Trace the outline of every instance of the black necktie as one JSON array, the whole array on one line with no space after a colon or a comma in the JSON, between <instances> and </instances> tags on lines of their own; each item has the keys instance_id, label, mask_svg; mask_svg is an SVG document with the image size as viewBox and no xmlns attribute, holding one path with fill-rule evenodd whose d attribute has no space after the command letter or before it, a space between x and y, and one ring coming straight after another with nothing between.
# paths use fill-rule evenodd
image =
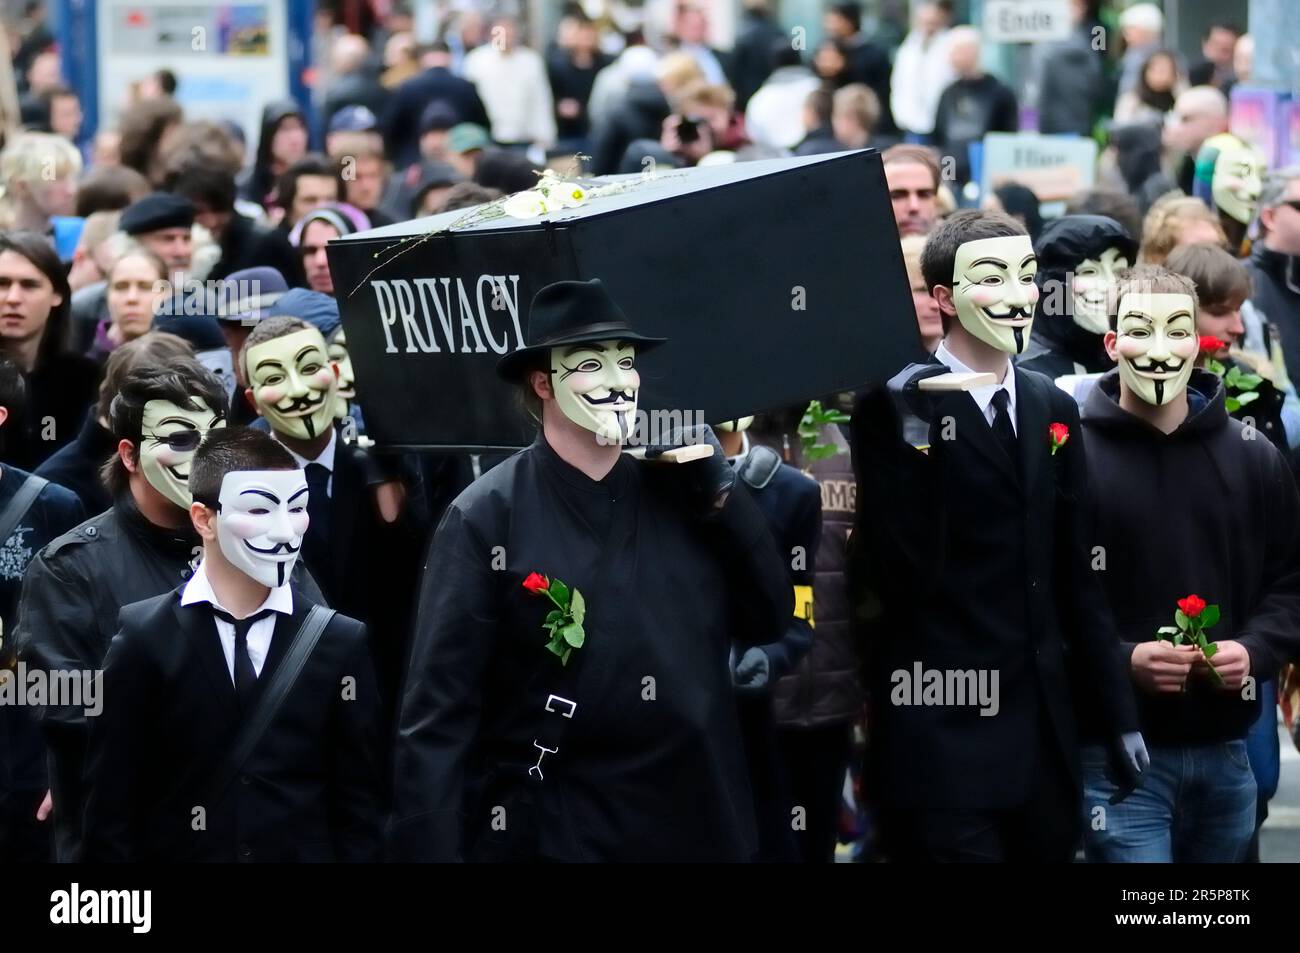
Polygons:
<instances>
[{"instance_id":1,"label":"black necktie","mask_svg":"<svg viewBox=\"0 0 1300 953\"><path fill-rule=\"evenodd\" d=\"M1015 461L1018 457L1017 438L1009 411L1010 394L1004 388L1000 388L993 394L992 403L995 409L995 413L992 430L1011 460Z\"/></svg>"},{"instance_id":2,"label":"black necktie","mask_svg":"<svg viewBox=\"0 0 1300 953\"><path fill-rule=\"evenodd\" d=\"M233 658L233 675L235 691L242 714L248 712L255 696L258 677L248 650L248 635L254 623L275 613L273 609L264 609L243 619L236 619L228 613L214 607L213 614L234 626L235 636Z\"/></svg>"},{"instance_id":3,"label":"black necktie","mask_svg":"<svg viewBox=\"0 0 1300 953\"><path fill-rule=\"evenodd\" d=\"M308 532L322 542L330 540L330 501L328 490L330 470L320 463L307 463L304 469L309 491L308 507L309 523Z\"/></svg>"}]
</instances>

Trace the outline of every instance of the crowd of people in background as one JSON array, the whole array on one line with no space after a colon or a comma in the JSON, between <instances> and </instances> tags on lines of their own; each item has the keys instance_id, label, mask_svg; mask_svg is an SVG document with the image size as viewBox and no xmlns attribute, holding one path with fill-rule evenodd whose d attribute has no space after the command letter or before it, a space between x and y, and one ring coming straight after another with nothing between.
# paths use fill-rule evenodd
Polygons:
<instances>
[{"instance_id":1,"label":"crowd of people in background","mask_svg":"<svg viewBox=\"0 0 1300 953\"><path fill-rule=\"evenodd\" d=\"M1239 383L1233 417L1250 420L1295 470L1300 464L1300 254L1300 168L1271 168L1229 128L1229 92L1250 80L1252 41L1239 24L1213 22L1192 54L1171 48L1159 7L1135 2L1116 15L1099 0L1071 0L1071 37L1033 48L1026 81L1014 87L988 70L987 43L942 0L912 2L909 22L866 16L859 2L827 2L814 45L797 43L768 0L745 0L730 49L713 47L709 3L677 0L664 30L619 7L592 18L592 4L566 3L553 37L489 3L452 4L431 40L416 40L411 4L393 3L357 24L321 5L313 102L267 102L258 128L186 115L183 62L135 82L118 110L89 135L38 2L10 32L22 120L0 150L0 617L0 665L92 670L102 665L122 606L169 591L192 572L199 549L184 492L165 493L167 475L194 449L182 432L248 424L269 434L307 474L311 520L300 563L305 590L365 625L390 728L396 715L425 546L451 499L499 462L491 455L370 453L365 427L365 381L354 380L326 249L330 241L385 225L469 208L531 187L546 167L576 176L626 174L871 148L879 150L925 352L937 351L947 328L925 269L928 237L970 206L1017 221L1037 253L1039 282L1063 281L1069 306L1039 298L1032 346L1016 363L1048 375L1081 403L1114 361L1104 343L1116 285L1133 266L1158 266L1189 281L1197 299L1198 367ZM821 492L817 563L806 579L818 608L809 646L777 668L763 695L779 789L808 807L807 838L765 841L766 859L817 861L872 857L870 792L858 766L868 734L845 565L856 487L846 423L819 422L818 441L839 453L804 460L800 407L766 415L722 442L734 463L766 444ZM106 770L83 717L0 708L0 860L111 855L101 832L82 828L105 804L87 799L87 780ZM971 160L987 134L1032 128L1099 139L1096 186L1071 197L1053 218L1026 184L1003 180L983 194ZM1252 852L1279 776L1275 702L1292 691L1288 671L1263 685L1258 718L1243 728L1257 791ZM272 380L249 355L292 336L320 358ZM284 455L253 442L230 453L278 469ZM333 366L337 391L321 412L313 375ZM201 282L222 282L232 293L186 300L177 292ZM1117 39L1099 52L1094 31L1113 27ZM1100 318L1085 318L1088 295L1101 297ZM847 396L827 395L826 406L851 410ZM12 524L4 516L12 499L23 505ZM159 418L149 405L180 408Z\"/></svg>"}]
</instances>

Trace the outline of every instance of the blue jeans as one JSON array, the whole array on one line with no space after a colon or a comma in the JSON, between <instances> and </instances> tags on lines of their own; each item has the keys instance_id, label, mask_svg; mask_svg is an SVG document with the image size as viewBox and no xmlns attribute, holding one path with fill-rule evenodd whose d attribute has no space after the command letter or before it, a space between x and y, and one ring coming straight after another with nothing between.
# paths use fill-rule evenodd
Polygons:
<instances>
[{"instance_id":1,"label":"blue jeans","mask_svg":"<svg viewBox=\"0 0 1300 953\"><path fill-rule=\"evenodd\" d=\"M1256 786L1243 739L1202 746L1150 747L1151 764L1138 788L1121 799L1106 747L1088 745L1082 749L1085 853L1089 862L1119 862L1234 863L1243 861L1255 828Z\"/></svg>"}]
</instances>

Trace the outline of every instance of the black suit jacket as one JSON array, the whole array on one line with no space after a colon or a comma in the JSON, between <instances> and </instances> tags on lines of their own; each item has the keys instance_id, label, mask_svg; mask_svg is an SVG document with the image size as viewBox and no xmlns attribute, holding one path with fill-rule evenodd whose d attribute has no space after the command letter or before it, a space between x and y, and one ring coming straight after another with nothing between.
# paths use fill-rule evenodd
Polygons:
<instances>
[{"instance_id":1,"label":"black suit jacket","mask_svg":"<svg viewBox=\"0 0 1300 953\"><path fill-rule=\"evenodd\" d=\"M84 859L91 861L279 862L372 861L379 857L386 800L381 759L379 699L363 625L342 615L333 616L288 696L238 776L215 803L205 803L210 774L233 743L241 721L235 693L209 605L180 606L181 588L122 608L119 629L106 657L102 682L102 713L91 721ZM293 615L278 615L270 648L258 685L264 688L312 605L295 589Z\"/></svg>"},{"instance_id":2,"label":"black suit jacket","mask_svg":"<svg viewBox=\"0 0 1300 953\"><path fill-rule=\"evenodd\" d=\"M330 606L366 624L382 691L389 705L395 704L400 678L409 650L409 637L427 521L418 493L409 493L401 517L393 524L383 522L368 482L372 467L366 451L336 438L328 538L309 531L303 547L304 559Z\"/></svg>"},{"instance_id":3,"label":"black suit jacket","mask_svg":"<svg viewBox=\"0 0 1300 953\"><path fill-rule=\"evenodd\" d=\"M1073 400L1042 375L1015 369L1018 460L1009 457L971 396L960 391L932 399L928 455L903 442L896 400L883 388L861 398L853 420L854 467L859 481L857 522L850 543L850 589L855 620L869 647L868 680L872 696L872 762L879 791L887 802L917 808L1009 809L1025 802L1041 769L1037 753L1057 749L1063 766L1077 775L1077 741L1066 659L1081 670L1110 736L1137 729L1134 704L1126 666L1092 561L1087 525L1086 465L1078 411ZM972 704L906 705L899 671L914 675L918 662L924 671L985 673L998 676L996 714L984 715ZM1048 426L1056 421L1069 427L1069 442L1053 456Z\"/></svg>"}]
</instances>

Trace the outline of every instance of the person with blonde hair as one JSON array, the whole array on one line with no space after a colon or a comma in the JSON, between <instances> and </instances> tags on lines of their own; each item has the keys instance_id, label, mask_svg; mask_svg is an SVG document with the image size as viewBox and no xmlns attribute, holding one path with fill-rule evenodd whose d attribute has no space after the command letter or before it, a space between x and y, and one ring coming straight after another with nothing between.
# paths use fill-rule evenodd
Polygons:
<instances>
[{"instance_id":1,"label":"person with blonde hair","mask_svg":"<svg viewBox=\"0 0 1300 953\"><path fill-rule=\"evenodd\" d=\"M13 138L0 155L0 228L27 230L47 235L51 228L51 217L70 216L74 211L77 183L82 167L81 158L75 147L63 137L47 133L25 132Z\"/></svg>"},{"instance_id":2,"label":"person with blonde hair","mask_svg":"<svg viewBox=\"0 0 1300 953\"><path fill-rule=\"evenodd\" d=\"M869 86L859 83L853 83L836 90L833 95L831 121L835 139L847 148L854 149L865 148L869 143L881 120L882 106L879 97Z\"/></svg>"},{"instance_id":3,"label":"person with blonde hair","mask_svg":"<svg viewBox=\"0 0 1300 953\"><path fill-rule=\"evenodd\" d=\"M1226 247L1227 239L1217 216L1198 198L1172 194L1155 203L1144 219L1139 254L1139 263L1154 265L1163 264L1173 250L1183 245L1210 243Z\"/></svg>"}]
</instances>

